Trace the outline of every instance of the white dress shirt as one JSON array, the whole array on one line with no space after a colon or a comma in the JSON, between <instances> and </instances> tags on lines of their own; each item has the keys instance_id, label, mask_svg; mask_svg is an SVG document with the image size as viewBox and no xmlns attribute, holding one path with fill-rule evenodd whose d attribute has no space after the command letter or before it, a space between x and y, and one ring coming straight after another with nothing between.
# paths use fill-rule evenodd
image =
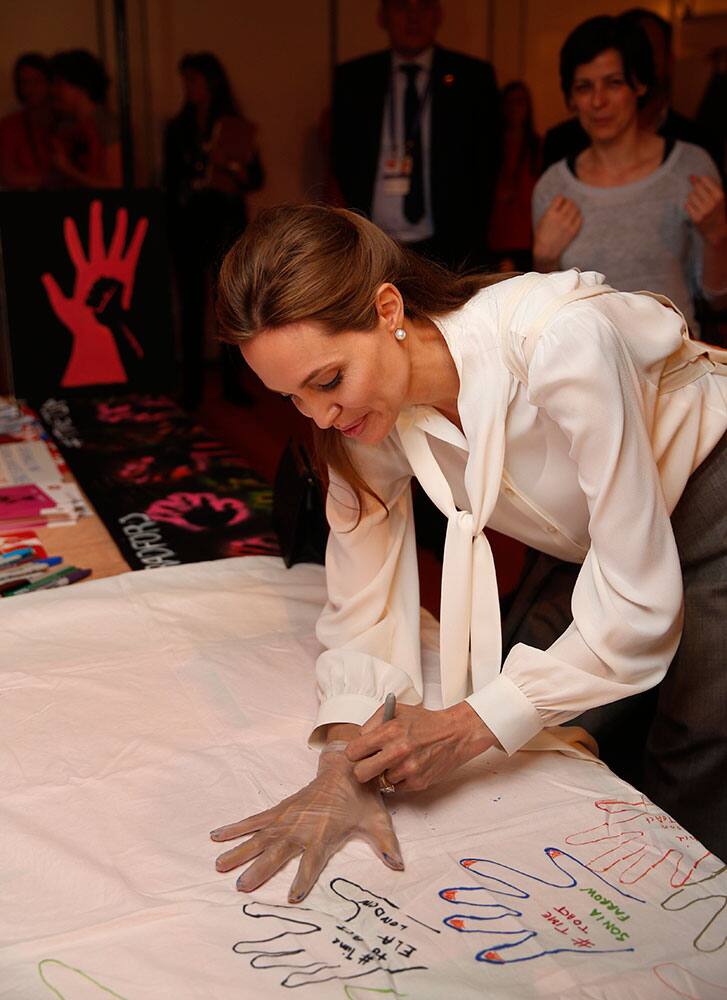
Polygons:
<instances>
[{"instance_id":1,"label":"white dress shirt","mask_svg":"<svg viewBox=\"0 0 727 1000\"><path fill-rule=\"evenodd\" d=\"M441 672L444 706L466 699L509 754L522 747L544 727L565 723L585 710L646 690L663 678L680 640L682 616L682 573L669 517L691 474L727 430L727 379L709 374L673 392L659 394L659 381L666 359L681 345L680 317L651 298L618 292L570 304L554 316L538 337L524 386L505 365L500 347L499 323L516 278L482 290L458 311L436 319L461 378L458 405L463 432L432 407L416 406L403 412L390 436L378 446L349 444L356 467L389 508L370 505L355 529L350 490L333 474L327 507L331 529L326 558L328 602L318 622L317 636L325 648L316 665L320 707L315 727L334 722L365 723L392 690L403 703L418 704L422 693L419 641L419 597L415 539L409 483L413 474L448 518L442 578ZM484 524L552 555L582 564L572 598L573 623L547 651L516 644L500 669L500 629L496 579ZM520 304L508 324L517 342L551 298L604 280L601 274L572 271L550 274Z\"/></svg>"},{"instance_id":2,"label":"white dress shirt","mask_svg":"<svg viewBox=\"0 0 727 1000\"><path fill-rule=\"evenodd\" d=\"M392 83L386 94L382 124L379 157L372 204L372 221L395 239L405 243L414 242L430 238L434 233L431 199L430 141L431 137L431 95L429 91L433 54L433 48L429 48L413 58L407 59L392 51ZM400 66L415 63L421 67L416 82L420 102L424 101L420 120L424 194L424 216L416 223L410 222L404 214L404 197L400 194L387 194L384 188L385 165L388 160L401 158L405 151L404 116L404 98L406 87L406 78Z\"/></svg>"}]
</instances>

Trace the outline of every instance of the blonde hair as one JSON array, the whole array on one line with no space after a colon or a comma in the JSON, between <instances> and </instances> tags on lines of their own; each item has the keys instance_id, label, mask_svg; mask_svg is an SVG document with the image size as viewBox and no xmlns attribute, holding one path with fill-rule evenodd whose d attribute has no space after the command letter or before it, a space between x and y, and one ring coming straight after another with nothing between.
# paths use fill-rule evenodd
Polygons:
<instances>
[{"instance_id":1,"label":"blonde hair","mask_svg":"<svg viewBox=\"0 0 727 1000\"><path fill-rule=\"evenodd\" d=\"M304 321L317 323L329 334L352 330L369 331L377 326L376 292L383 283L392 282L402 295L406 316L414 320L452 312L470 299L478 290L509 275L455 274L405 249L368 220L348 210L314 205L283 205L260 212L225 256L218 279L216 308L221 340L238 346L261 332ZM324 473L329 466L348 483L356 499L360 518L366 496L383 503L356 470L339 431L314 427L317 461Z\"/></svg>"}]
</instances>

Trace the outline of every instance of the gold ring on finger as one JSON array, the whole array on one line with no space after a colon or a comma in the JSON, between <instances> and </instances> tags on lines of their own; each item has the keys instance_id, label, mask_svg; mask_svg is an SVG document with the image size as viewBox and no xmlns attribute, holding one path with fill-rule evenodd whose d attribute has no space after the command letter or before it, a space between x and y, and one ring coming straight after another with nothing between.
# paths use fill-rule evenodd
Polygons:
<instances>
[{"instance_id":1,"label":"gold ring on finger","mask_svg":"<svg viewBox=\"0 0 727 1000\"><path fill-rule=\"evenodd\" d=\"M385 771L378 776L378 781L379 789L382 794L388 795L394 793L396 790L396 786L387 779Z\"/></svg>"}]
</instances>

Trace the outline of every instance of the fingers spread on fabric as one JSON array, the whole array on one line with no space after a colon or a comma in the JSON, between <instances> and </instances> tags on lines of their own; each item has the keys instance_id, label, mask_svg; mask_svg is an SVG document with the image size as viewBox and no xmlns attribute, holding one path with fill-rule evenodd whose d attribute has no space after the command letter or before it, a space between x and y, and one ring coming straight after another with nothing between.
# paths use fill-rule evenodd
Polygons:
<instances>
[{"instance_id":1,"label":"fingers spread on fabric","mask_svg":"<svg viewBox=\"0 0 727 1000\"><path fill-rule=\"evenodd\" d=\"M303 854L289 894L289 902L298 902L308 894L328 861L349 839L355 837L367 840L391 869L402 868L401 856L388 813L376 788L370 784L360 784L354 774L354 766L343 752L329 749L319 757L318 774L313 781L271 809L242 821L214 831L211 836L216 841L225 840L258 830L256 834L244 843L219 856L216 867L220 871L228 871L254 859L253 864L238 877L237 888L249 893L268 880L292 858Z\"/></svg>"},{"instance_id":2,"label":"fingers spread on fabric","mask_svg":"<svg viewBox=\"0 0 727 1000\"><path fill-rule=\"evenodd\" d=\"M274 818L278 807L274 807L248 817L240 821L220 827L210 832L210 837L213 841L221 842L241 837L265 828Z\"/></svg>"},{"instance_id":3,"label":"fingers spread on fabric","mask_svg":"<svg viewBox=\"0 0 727 1000\"><path fill-rule=\"evenodd\" d=\"M289 903L298 903L306 897L317 881L332 852L320 846L311 846L303 854L295 877L289 891L288 899Z\"/></svg>"},{"instance_id":4,"label":"fingers spread on fabric","mask_svg":"<svg viewBox=\"0 0 727 1000\"><path fill-rule=\"evenodd\" d=\"M290 860L300 854L303 849L301 845L289 839L284 839L267 847L254 863L238 878L236 885L238 891L250 892L266 882Z\"/></svg>"},{"instance_id":5,"label":"fingers spread on fabric","mask_svg":"<svg viewBox=\"0 0 727 1000\"><path fill-rule=\"evenodd\" d=\"M386 865L395 870L404 870L404 864L401 849L389 813L383 808L373 817L367 833L367 839L373 848L381 857Z\"/></svg>"},{"instance_id":6,"label":"fingers spread on fabric","mask_svg":"<svg viewBox=\"0 0 727 1000\"><path fill-rule=\"evenodd\" d=\"M218 856L215 863L216 869L221 872L226 872L246 863L261 854L267 847L270 842L270 838L258 833L246 842Z\"/></svg>"}]
</instances>

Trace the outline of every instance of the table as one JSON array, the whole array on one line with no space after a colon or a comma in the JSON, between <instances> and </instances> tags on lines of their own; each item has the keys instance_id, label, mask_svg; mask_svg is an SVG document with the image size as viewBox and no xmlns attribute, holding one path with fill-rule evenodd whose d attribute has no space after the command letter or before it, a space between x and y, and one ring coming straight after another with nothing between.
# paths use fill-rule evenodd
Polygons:
<instances>
[{"instance_id":1,"label":"table","mask_svg":"<svg viewBox=\"0 0 727 1000\"><path fill-rule=\"evenodd\" d=\"M129 567L89 500L84 493L84 498L92 512L92 516L80 518L76 525L43 528L37 529L37 535L49 555L63 555L64 565L73 565L79 568L89 568L93 570L91 579L97 580L129 571ZM81 581L77 586L87 581Z\"/></svg>"},{"instance_id":2,"label":"table","mask_svg":"<svg viewBox=\"0 0 727 1000\"><path fill-rule=\"evenodd\" d=\"M366 844L352 841L330 862L316 888L300 907L286 904L292 864L250 896L234 891L234 874L217 874L209 830L270 806L313 777L317 755L304 746L315 708L314 661L319 649L312 630L325 595L323 568L301 564L287 571L278 558L244 557L130 573L0 602L0 849L4 861L0 899L0 1000L108 1000L234 1000L244 997L310 997L319 1000L377 1000L381 996L462 1000L670 1000L677 997L723 998L727 992L727 868L685 830L592 757L567 750L521 751L510 758L494 749L461 769L447 784L389 802L407 868L402 873L387 870ZM422 616L424 702L436 708L438 692L437 623Z\"/></svg>"}]
</instances>

